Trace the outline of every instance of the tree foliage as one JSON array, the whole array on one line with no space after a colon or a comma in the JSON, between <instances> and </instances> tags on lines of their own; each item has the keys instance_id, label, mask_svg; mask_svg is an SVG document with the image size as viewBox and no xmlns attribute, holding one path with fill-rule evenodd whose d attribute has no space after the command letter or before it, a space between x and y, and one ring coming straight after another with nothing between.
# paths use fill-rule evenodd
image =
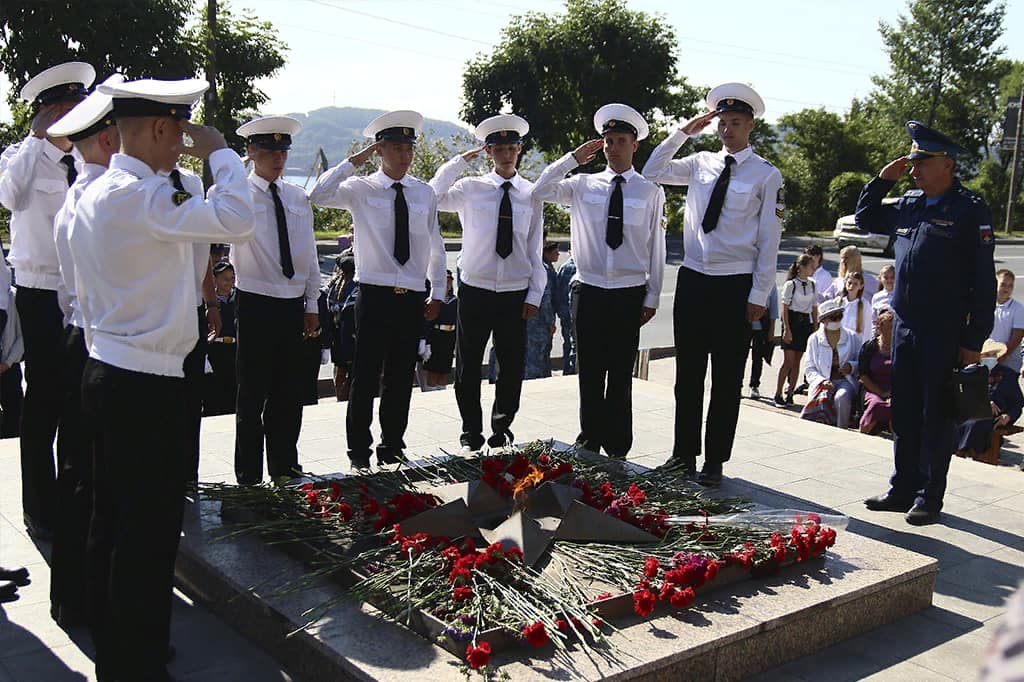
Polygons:
<instances>
[{"instance_id":1,"label":"tree foliage","mask_svg":"<svg viewBox=\"0 0 1024 682\"><path fill-rule=\"evenodd\" d=\"M592 120L595 110L612 100L627 103L653 122L693 114L698 95L677 72L677 40L674 31L665 19L628 8L626 0L566 0L564 13L554 14L531 12L513 17L503 32L501 42L491 55L480 55L469 63L463 75L464 104L461 114L465 121L476 122L507 109L525 117L531 123L530 142L547 154L560 154L595 136ZM651 146L645 145L644 159Z\"/></svg>"}]
</instances>

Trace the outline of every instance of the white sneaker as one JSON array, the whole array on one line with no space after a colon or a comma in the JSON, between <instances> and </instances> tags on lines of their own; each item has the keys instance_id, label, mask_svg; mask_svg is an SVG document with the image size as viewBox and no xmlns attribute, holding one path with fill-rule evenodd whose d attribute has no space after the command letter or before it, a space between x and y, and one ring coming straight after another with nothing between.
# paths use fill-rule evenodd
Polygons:
<instances>
[{"instance_id":1,"label":"white sneaker","mask_svg":"<svg viewBox=\"0 0 1024 682\"><path fill-rule=\"evenodd\" d=\"M749 393L749 398L753 400L760 400L761 396L757 387L751 387Z\"/></svg>"}]
</instances>

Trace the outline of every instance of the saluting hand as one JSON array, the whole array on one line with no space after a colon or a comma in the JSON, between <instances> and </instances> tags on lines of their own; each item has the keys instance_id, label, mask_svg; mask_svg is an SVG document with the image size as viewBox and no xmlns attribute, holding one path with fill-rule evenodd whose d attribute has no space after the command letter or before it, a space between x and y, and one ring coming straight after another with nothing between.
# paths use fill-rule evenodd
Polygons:
<instances>
[{"instance_id":1,"label":"saluting hand","mask_svg":"<svg viewBox=\"0 0 1024 682\"><path fill-rule=\"evenodd\" d=\"M202 159L206 159L214 152L227 147L225 139L221 132L212 126L198 125L186 120L180 120L179 125L182 131L192 139L192 146L182 146L180 152Z\"/></svg>"},{"instance_id":2,"label":"saluting hand","mask_svg":"<svg viewBox=\"0 0 1024 682\"><path fill-rule=\"evenodd\" d=\"M380 142L375 142L351 156L348 159L354 166L359 167L366 163L371 157L375 153L379 150Z\"/></svg>"},{"instance_id":3,"label":"saluting hand","mask_svg":"<svg viewBox=\"0 0 1024 682\"><path fill-rule=\"evenodd\" d=\"M878 176L882 179L890 181L898 181L902 175L906 172L910 164L910 160L905 155L892 161L881 170Z\"/></svg>"},{"instance_id":4,"label":"saluting hand","mask_svg":"<svg viewBox=\"0 0 1024 682\"><path fill-rule=\"evenodd\" d=\"M593 139L581 145L572 153L578 165L585 165L594 159L603 146L604 142L603 139Z\"/></svg>"},{"instance_id":5,"label":"saluting hand","mask_svg":"<svg viewBox=\"0 0 1024 682\"><path fill-rule=\"evenodd\" d=\"M467 163L474 160L486 149L486 145L481 146L481 147L469 150L462 155L463 160Z\"/></svg>"},{"instance_id":6,"label":"saluting hand","mask_svg":"<svg viewBox=\"0 0 1024 682\"><path fill-rule=\"evenodd\" d=\"M693 136L698 134L705 129L718 114L716 110L695 116L684 122L678 129L689 136Z\"/></svg>"}]
</instances>

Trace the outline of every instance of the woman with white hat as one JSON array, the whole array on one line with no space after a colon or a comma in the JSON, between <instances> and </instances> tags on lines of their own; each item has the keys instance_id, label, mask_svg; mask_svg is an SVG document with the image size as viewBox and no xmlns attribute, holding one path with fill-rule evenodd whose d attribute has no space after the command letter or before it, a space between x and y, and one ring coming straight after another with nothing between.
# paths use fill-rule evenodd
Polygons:
<instances>
[{"instance_id":1,"label":"woman with white hat","mask_svg":"<svg viewBox=\"0 0 1024 682\"><path fill-rule=\"evenodd\" d=\"M810 385L808 402L801 413L801 418L846 428L849 424L854 400L858 393L856 375L859 352L862 345L860 335L842 327L844 307L840 300L828 300L818 305L820 328L809 338L806 356L805 373Z\"/></svg>"}]
</instances>

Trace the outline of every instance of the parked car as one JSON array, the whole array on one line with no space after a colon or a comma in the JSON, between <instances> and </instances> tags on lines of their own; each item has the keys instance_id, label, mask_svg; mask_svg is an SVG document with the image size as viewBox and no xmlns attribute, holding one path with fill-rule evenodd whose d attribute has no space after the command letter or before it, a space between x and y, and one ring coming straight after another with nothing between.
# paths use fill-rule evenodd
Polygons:
<instances>
[{"instance_id":1,"label":"parked car","mask_svg":"<svg viewBox=\"0 0 1024 682\"><path fill-rule=\"evenodd\" d=\"M885 257L894 257L893 249L895 236L873 233L858 229L855 220L855 216L851 214L839 218L836 222L833 237L839 250L848 245L855 245L862 250L867 249L880 250ZM887 198L882 201L883 206L893 206L900 200L896 198Z\"/></svg>"}]
</instances>

